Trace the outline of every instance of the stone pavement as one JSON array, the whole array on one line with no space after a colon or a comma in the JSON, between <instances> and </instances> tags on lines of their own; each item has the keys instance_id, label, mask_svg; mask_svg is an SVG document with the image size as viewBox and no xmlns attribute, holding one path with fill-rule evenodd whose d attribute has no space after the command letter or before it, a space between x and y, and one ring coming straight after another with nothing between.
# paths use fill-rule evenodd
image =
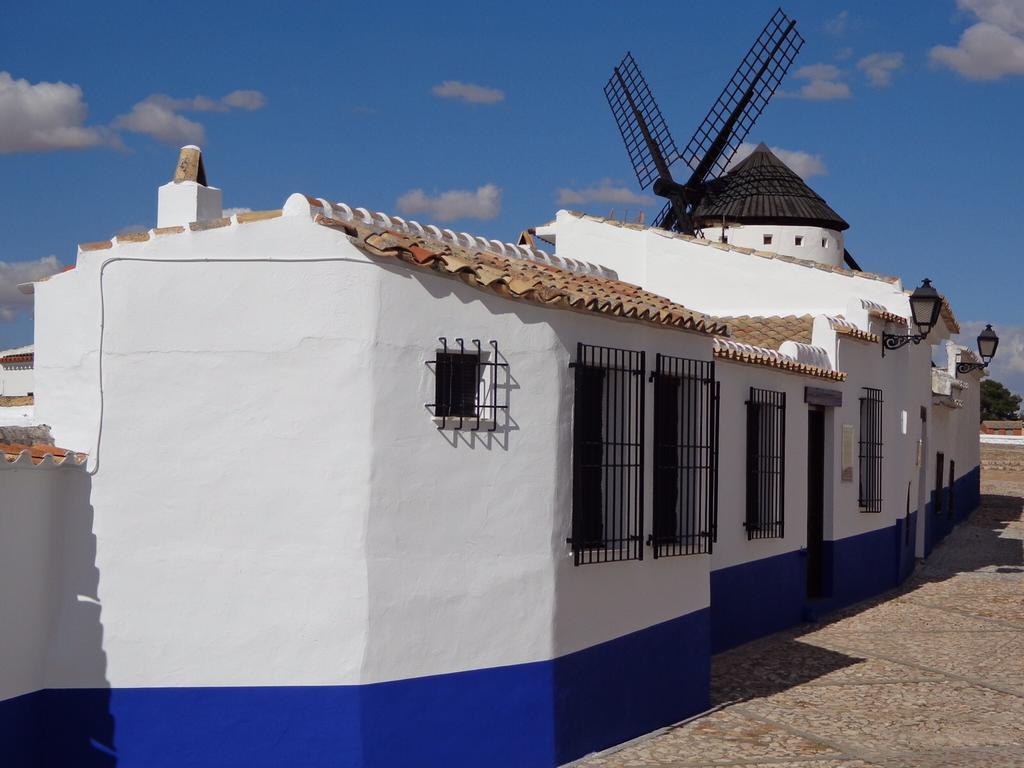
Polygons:
<instances>
[{"instance_id":1,"label":"stone pavement","mask_svg":"<svg viewBox=\"0 0 1024 768\"><path fill-rule=\"evenodd\" d=\"M712 669L713 712L577 763L582 768L737 766L757 768L1024 768L1024 473L992 472L984 473L982 507L948 537L902 587L882 597L827 617L827 623L797 627L714 657Z\"/></svg>"}]
</instances>

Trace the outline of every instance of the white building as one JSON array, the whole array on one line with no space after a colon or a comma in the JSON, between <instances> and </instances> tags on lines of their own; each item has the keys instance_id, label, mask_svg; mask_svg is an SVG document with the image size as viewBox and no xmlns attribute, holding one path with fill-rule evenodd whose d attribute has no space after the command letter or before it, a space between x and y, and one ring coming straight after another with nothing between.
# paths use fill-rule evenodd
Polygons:
<instances>
[{"instance_id":1,"label":"white building","mask_svg":"<svg viewBox=\"0 0 1024 768\"><path fill-rule=\"evenodd\" d=\"M0 351L0 397L24 397L32 394L34 390L33 381L34 356L32 345Z\"/></svg>"},{"instance_id":2,"label":"white building","mask_svg":"<svg viewBox=\"0 0 1024 768\"><path fill-rule=\"evenodd\" d=\"M553 255L294 193L279 210L220 217L205 193L198 150L186 147L157 229L79 246L76 268L36 284L36 420L49 425L60 449L9 450L0 467L0 655L0 729L10 765L440 765L555 766L706 709L710 654L894 587L978 501L977 375L932 374L930 347L958 329L949 305L926 343L881 354L882 333L908 333L909 304L902 281L825 263L561 211L535 234L556 244Z\"/></svg>"}]
</instances>

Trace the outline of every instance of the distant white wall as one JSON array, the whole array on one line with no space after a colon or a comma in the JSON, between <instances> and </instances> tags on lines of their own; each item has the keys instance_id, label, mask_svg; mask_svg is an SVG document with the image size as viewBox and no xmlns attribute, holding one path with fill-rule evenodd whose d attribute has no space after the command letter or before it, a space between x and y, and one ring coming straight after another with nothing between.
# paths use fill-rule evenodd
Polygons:
<instances>
[{"instance_id":1,"label":"distant white wall","mask_svg":"<svg viewBox=\"0 0 1024 768\"><path fill-rule=\"evenodd\" d=\"M784 225L727 224L725 229L727 242L731 245L784 254L797 258L807 259L823 264L843 266L844 240L842 233L834 230L819 227ZM703 237L713 241L720 241L722 234L722 226L706 226L702 228Z\"/></svg>"},{"instance_id":2,"label":"distant white wall","mask_svg":"<svg viewBox=\"0 0 1024 768\"><path fill-rule=\"evenodd\" d=\"M909 303L900 285L807 266L796 266L781 259L762 258L732 250L717 243L688 241L654 229L635 229L615 226L578 217L565 211L559 211L556 218L557 254L564 257L588 260L614 269L621 279L672 299L692 309L722 316L808 314L842 315L851 300L869 299L899 314L909 315Z\"/></svg>"}]
</instances>

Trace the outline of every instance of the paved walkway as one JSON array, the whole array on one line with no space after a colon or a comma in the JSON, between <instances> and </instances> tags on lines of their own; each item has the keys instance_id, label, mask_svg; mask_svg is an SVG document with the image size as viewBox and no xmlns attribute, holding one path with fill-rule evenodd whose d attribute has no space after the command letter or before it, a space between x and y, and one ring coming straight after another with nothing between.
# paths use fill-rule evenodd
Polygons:
<instances>
[{"instance_id":1,"label":"paved walkway","mask_svg":"<svg viewBox=\"0 0 1024 768\"><path fill-rule=\"evenodd\" d=\"M754 642L714 658L711 696L718 711L578 763L589 768L732 766L793 768L1024 768L1024 474L989 472L983 480L983 507L951 534L903 587L881 599L847 609L820 625L808 625Z\"/></svg>"}]
</instances>

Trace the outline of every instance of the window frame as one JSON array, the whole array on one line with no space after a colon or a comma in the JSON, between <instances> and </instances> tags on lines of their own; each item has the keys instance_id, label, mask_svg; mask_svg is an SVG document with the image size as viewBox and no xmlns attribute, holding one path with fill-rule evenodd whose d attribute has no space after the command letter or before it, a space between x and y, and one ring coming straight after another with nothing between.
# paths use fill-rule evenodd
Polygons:
<instances>
[{"instance_id":1,"label":"window frame","mask_svg":"<svg viewBox=\"0 0 1024 768\"><path fill-rule=\"evenodd\" d=\"M860 398L858 447L858 506L862 513L882 513L883 500L884 418L884 402L882 389L863 387L865 395Z\"/></svg>"},{"instance_id":2,"label":"window frame","mask_svg":"<svg viewBox=\"0 0 1024 768\"><path fill-rule=\"evenodd\" d=\"M749 398L746 402L746 514L744 523L748 540L785 537L785 470L786 448L786 392L759 388L751 386Z\"/></svg>"},{"instance_id":3,"label":"window frame","mask_svg":"<svg viewBox=\"0 0 1024 768\"><path fill-rule=\"evenodd\" d=\"M663 355L659 353L649 379L654 383L653 480L652 531L648 539L654 558L710 553L717 534L719 411L719 385L715 378L715 362Z\"/></svg>"},{"instance_id":4,"label":"window frame","mask_svg":"<svg viewBox=\"0 0 1024 768\"><path fill-rule=\"evenodd\" d=\"M573 438L573 471L571 535L567 542L572 547L574 566L608 562L643 559L645 461L645 352L586 344L579 342L576 359L568 365L574 370Z\"/></svg>"}]
</instances>

